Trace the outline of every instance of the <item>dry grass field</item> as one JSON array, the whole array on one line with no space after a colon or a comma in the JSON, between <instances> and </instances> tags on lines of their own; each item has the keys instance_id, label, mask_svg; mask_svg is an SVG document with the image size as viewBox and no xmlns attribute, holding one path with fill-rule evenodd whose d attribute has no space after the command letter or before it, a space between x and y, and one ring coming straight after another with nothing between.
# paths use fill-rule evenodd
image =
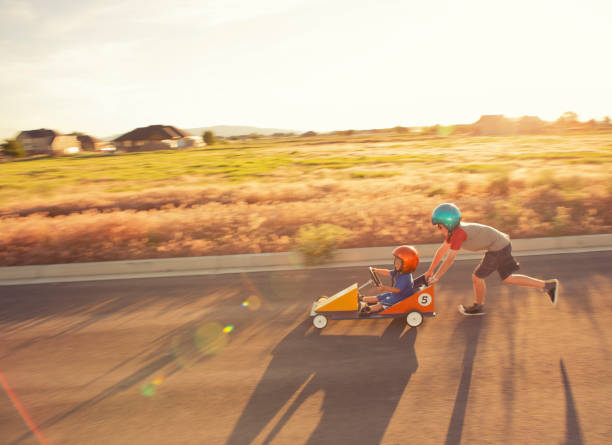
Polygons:
<instances>
[{"instance_id":1,"label":"dry grass field","mask_svg":"<svg viewBox=\"0 0 612 445\"><path fill-rule=\"evenodd\" d=\"M438 203L453 201L463 210L464 220L493 225L515 238L612 232L612 133L587 133L558 136L450 137L422 136L391 131L385 132L268 138L231 142L204 148L179 151L32 159L0 163L0 266L285 251L332 240L341 248L438 242L440 237L430 224L431 211Z\"/></svg>"}]
</instances>

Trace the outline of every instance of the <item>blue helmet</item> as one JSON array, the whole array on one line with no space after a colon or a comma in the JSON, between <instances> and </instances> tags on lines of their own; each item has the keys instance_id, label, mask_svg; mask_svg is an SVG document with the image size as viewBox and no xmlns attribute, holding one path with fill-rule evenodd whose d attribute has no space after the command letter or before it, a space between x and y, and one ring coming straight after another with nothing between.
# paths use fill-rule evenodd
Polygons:
<instances>
[{"instance_id":1,"label":"blue helmet","mask_svg":"<svg viewBox=\"0 0 612 445\"><path fill-rule=\"evenodd\" d=\"M457 206L451 203L445 203L437 206L434 210L432 214L432 225L442 224L449 232L453 230L459 224L461 220L461 213Z\"/></svg>"}]
</instances>

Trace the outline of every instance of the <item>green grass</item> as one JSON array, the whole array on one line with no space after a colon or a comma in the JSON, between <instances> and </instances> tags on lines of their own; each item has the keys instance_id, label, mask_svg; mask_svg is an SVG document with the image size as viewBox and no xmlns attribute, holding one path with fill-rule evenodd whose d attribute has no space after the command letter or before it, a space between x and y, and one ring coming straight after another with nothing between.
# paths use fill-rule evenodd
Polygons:
<instances>
[{"instance_id":1,"label":"green grass","mask_svg":"<svg viewBox=\"0 0 612 445\"><path fill-rule=\"evenodd\" d=\"M466 164L462 164L449 167L449 171L457 173L493 173L502 172L508 170L509 166L507 164L489 163L468 163Z\"/></svg>"},{"instance_id":2,"label":"green grass","mask_svg":"<svg viewBox=\"0 0 612 445\"><path fill-rule=\"evenodd\" d=\"M612 162L612 151L608 150L609 151L559 151L536 153L524 153L504 156L506 159L515 161L534 160L567 160L573 163L603 163Z\"/></svg>"},{"instance_id":3,"label":"green grass","mask_svg":"<svg viewBox=\"0 0 612 445\"><path fill-rule=\"evenodd\" d=\"M502 174L515 167L538 168L550 162L574 169L581 165L599 169L612 162L612 133L561 136L514 136L478 137L456 136L440 137L390 131L339 135L298 136L225 142L208 147L179 151L165 151L101 155L89 153L68 157L26 159L0 164L0 203L28 199L35 196L51 196L75 190L136 191L153 187L184 184L187 177L190 184L231 183L250 181L293 181L303 175L315 173L319 176L332 175L331 170L355 169L345 176L356 181L400 175L403 169L419 170L435 174L439 172L490 175Z\"/></svg>"}]
</instances>

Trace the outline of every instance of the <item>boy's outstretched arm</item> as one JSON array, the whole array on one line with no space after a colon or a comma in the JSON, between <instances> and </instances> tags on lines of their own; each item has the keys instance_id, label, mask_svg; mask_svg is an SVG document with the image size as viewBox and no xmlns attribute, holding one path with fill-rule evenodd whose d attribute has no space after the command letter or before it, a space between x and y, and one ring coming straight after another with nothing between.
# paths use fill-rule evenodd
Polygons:
<instances>
[{"instance_id":1,"label":"boy's outstretched arm","mask_svg":"<svg viewBox=\"0 0 612 445\"><path fill-rule=\"evenodd\" d=\"M388 269L383 269L373 268L373 271L379 275L390 276L390 273Z\"/></svg>"},{"instance_id":2,"label":"boy's outstretched arm","mask_svg":"<svg viewBox=\"0 0 612 445\"><path fill-rule=\"evenodd\" d=\"M444 256L450 247L450 243L444 242L437 250L435 254L431 264L428 269L425 273L425 277L429 282L429 279L433 274L437 266Z\"/></svg>"},{"instance_id":3,"label":"boy's outstretched arm","mask_svg":"<svg viewBox=\"0 0 612 445\"><path fill-rule=\"evenodd\" d=\"M453 263L457 254L458 250L450 250L446 258L440 267L440 269L435 273L429 283L434 283L439 280L450 267Z\"/></svg>"}]
</instances>

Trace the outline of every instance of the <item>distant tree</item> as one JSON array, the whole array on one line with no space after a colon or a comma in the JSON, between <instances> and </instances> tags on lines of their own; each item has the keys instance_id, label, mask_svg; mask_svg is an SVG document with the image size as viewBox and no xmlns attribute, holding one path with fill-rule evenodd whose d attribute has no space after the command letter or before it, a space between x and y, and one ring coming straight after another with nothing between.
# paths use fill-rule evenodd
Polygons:
<instances>
[{"instance_id":1,"label":"distant tree","mask_svg":"<svg viewBox=\"0 0 612 445\"><path fill-rule=\"evenodd\" d=\"M446 137L451 135L453 134L455 130L455 126L453 125L449 125L447 126L438 126L437 129L437 135L442 137Z\"/></svg>"},{"instance_id":2,"label":"distant tree","mask_svg":"<svg viewBox=\"0 0 612 445\"><path fill-rule=\"evenodd\" d=\"M556 121L558 125L565 127L578 123L578 116L575 112L569 111L564 113L563 113Z\"/></svg>"},{"instance_id":3,"label":"distant tree","mask_svg":"<svg viewBox=\"0 0 612 445\"><path fill-rule=\"evenodd\" d=\"M607 126L610 126L611 120L609 116L605 116L603 119L603 123Z\"/></svg>"},{"instance_id":4,"label":"distant tree","mask_svg":"<svg viewBox=\"0 0 612 445\"><path fill-rule=\"evenodd\" d=\"M208 145L211 145L215 143L216 141L216 139L214 133L211 131L208 130L203 133L203 138L204 142Z\"/></svg>"},{"instance_id":5,"label":"distant tree","mask_svg":"<svg viewBox=\"0 0 612 445\"><path fill-rule=\"evenodd\" d=\"M317 133L313 131L309 131L299 135L302 137L308 137L317 136Z\"/></svg>"},{"instance_id":6,"label":"distant tree","mask_svg":"<svg viewBox=\"0 0 612 445\"><path fill-rule=\"evenodd\" d=\"M433 126L431 126L423 127L423 132L421 132L425 135L438 135L438 133L440 126L441 125L437 124Z\"/></svg>"},{"instance_id":7,"label":"distant tree","mask_svg":"<svg viewBox=\"0 0 612 445\"><path fill-rule=\"evenodd\" d=\"M519 134L535 134L542 133L544 128L545 124L539 117L535 116L524 116L518 120L517 130Z\"/></svg>"},{"instance_id":8,"label":"distant tree","mask_svg":"<svg viewBox=\"0 0 612 445\"><path fill-rule=\"evenodd\" d=\"M4 155L12 157L20 157L25 156L25 151L22 144L18 140L14 139L10 139L5 142L2 146L2 151Z\"/></svg>"}]
</instances>

